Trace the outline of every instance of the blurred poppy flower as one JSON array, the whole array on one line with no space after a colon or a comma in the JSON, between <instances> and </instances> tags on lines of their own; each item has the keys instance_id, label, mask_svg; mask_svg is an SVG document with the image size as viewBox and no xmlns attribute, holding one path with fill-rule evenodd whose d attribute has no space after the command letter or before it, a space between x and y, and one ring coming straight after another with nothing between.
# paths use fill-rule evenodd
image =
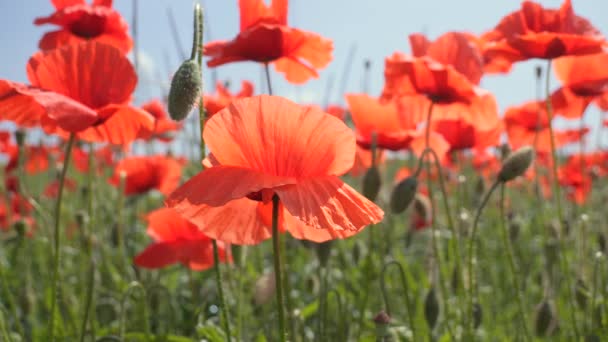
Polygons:
<instances>
[{"instance_id":1,"label":"blurred poppy flower","mask_svg":"<svg viewBox=\"0 0 608 342\"><path fill-rule=\"evenodd\" d=\"M206 124L203 136L213 154L208 160L214 165L195 176L170 195L166 202L184 217L197 225L204 233L213 238L235 244L255 244L271 236L270 230L273 195L280 199L279 228L290 232L294 237L319 242L353 235L369 224L379 222L383 216L382 210L340 180L339 176L349 171L353 165L355 152L355 138L349 128L337 118L322 112L300 106L284 98L264 95L233 101L229 106L212 117Z\"/></svg>"},{"instance_id":2,"label":"blurred poppy flower","mask_svg":"<svg viewBox=\"0 0 608 342\"><path fill-rule=\"evenodd\" d=\"M55 133L65 137L70 132L77 132L78 139L94 142L107 142L115 144L126 144L154 129L154 119L144 111L128 105L137 80L134 70L127 58L118 50L111 46L95 42L87 42L76 45L68 45L57 49L35 54L28 63L27 73L32 86L20 84L0 79L0 107L4 108L0 115L0 119L13 120L16 124L26 127L41 125L47 133Z\"/></svg>"},{"instance_id":3,"label":"blurred poppy flower","mask_svg":"<svg viewBox=\"0 0 608 342\"><path fill-rule=\"evenodd\" d=\"M417 34L410 36L410 40L413 56L397 52L385 60L385 85L383 91L383 98L391 98L406 95L424 95L428 97L435 103L469 102L471 98L481 94L481 90L476 87L480 80L483 73L483 60L481 54L469 40L466 34L455 32L449 32L431 43L423 35Z\"/></svg>"},{"instance_id":4,"label":"blurred poppy flower","mask_svg":"<svg viewBox=\"0 0 608 342\"><path fill-rule=\"evenodd\" d=\"M232 94L226 86L221 82L216 83L216 94L207 94L203 96L204 107L206 111L207 118L209 118L215 114L219 111L223 109L232 101L239 98L248 97L252 96L254 92L253 84L251 82L244 80L241 84L241 89L238 93Z\"/></svg>"},{"instance_id":5,"label":"blurred poppy flower","mask_svg":"<svg viewBox=\"0 0 608 342\"><path fill-rule=\"evenodd\" d=\"M514 150L526 145L534 146L537 153L546 153L551 151L549 123L544 102L528 102L523 105L509 108L507 109L503 118L510 145ZM555 137L556 149L570 143L577 142L588 132L588 129L574 129L558 131L555 132Z\"/></svg>"},{"instance_id":6,"label":"blurred poppy flower","mask_svg":"<svg viewBox=\"0 0 608 342\"><path fill-rule=\"evenodd\" d=\"M559 184L566 189L566 195L569 200L579 205L585 203L592 189L592 181L591 174L587 171L591 170L592 165L589 163L593 161L586 155L574 154L569 157L566 163L560 166L558 173Z\"/></svg>"},{"instance_id":7,"label":"blurred poppy flower","mask_svg":"<svg viewBox=\"0 0 608 342\"><path fill-rule=\"evenodd\" d=\"M39 43L39 49L44 50L51 50L69 44L77 44L86 41L96 41L114 46L126 54L131 50L133 43L128 33L129 29L127 23L117 11L112 8L112 0L96 0L90 5L83 0L51 0L56 10L51 16L38 18L34 21L34 25L53 24L61 28L44 34Z\"/></svg>"},{"instance_id":8,"label":"blurred poppy flower","mask_svg":"<svg viewBox=\"0 0 608 342\"><path fill-rule=\"evenodd\" d=\"M113 176L110 178L109 183L117 187L120 185L121 173L125 178L125 195L138 195L153 190L157 190L166 196L178 187L180 181L181 173L184 162L176 159L160 155L154 156L143 156L129 157L122 160L116 165Z\"/></svg>"},{"instance_id":9,"label":"blurred poppy flower","mask_svg":"<svg viewBox=\"0 0 608 342\"><path fill-rule=\"evenodd\" d=\"M36 174L48 170L49 164L49 158L56 149L44 146L36 146L24 145L24 162L23 167L25 172L29 174ZM10 137L4 142L0 142L0 154L6 155L8 162L5 167L5 172L10 172L17 169L19 161L19 147L11 142Z\"/></svg>"},{"instance_id":10,"label":"blurred poppy flower","mask_svg":"<svg viewBox=\"0 0 608 342\"><path fill-rule=\"evenodd\" d=\"M357 144L355 156L355 160L353 166L349 172L350 176L356 177L364 174L372 165L372 150L363 148ZM380 165L384 162L386 155L382 149L378 149L376 152L376 164Z\"/></svg>"},{"instance_id":11,"label":"blurred poppy flower","mask_svg":"<svg viewBox=\"0 0 608 342\"><path fill-rule=\"evenodd\" d=\"M28 232L31 234L34 224L34 220L30 216L33 209L32 206L26 198L14 192L11 196L4 197L0 202L0 230L8 231L12 226L12 225L20 221L24 222L29 227Z\"/></svg>"},{"instance_id":12,"label":"blurred poppy flower","mask_svg":"<svg viewBox=\"0 0 608 342\"><path fill-rule=\"evenodd\" d=\"M450 151L462 150L472 148L483 150L488 147L498 145L504 127L498 115L498 107L494 97L490 94L473 98L471 102L467 104L463 103L454 103L446 105L438 104L433 108L433 119L431 125L431 130L442 135L450 146Z\"/></svg>"},{"instance_id":13,"label":"blurred poppy flower","mask_svg":"<svg viewBox=\"0 0 608 342\"><path fill-rule=\"evenodd\" d=\"M373 133L375 134L377 147L396 151L409 148L419 155L424 149L424 132L417 129L418 124L424 121L428 107L429 101L423 97L418 96L402 97L398 99L384 101L365 94L347 94L346 98L351 115L356 128L356 138L359 145L365 148L370 148ZM441 156L450 149L443 136L431 131L429 145Z\"/></svg>"},{"instance_id":14,"label":"blurred poppy flower","mask_svg":"<svg viewBox=\"0 0 608 342\"><path fill-rule=\"evenodd\" d=\"M115 163L114 158L114 153L111 146L103 146L105 147L98 148L93 151L94 164L96 165L97 173L102 173L105 168L113 168ZM89 170L89 166L90 152L78 147L74 147L72 151L72 159L76 169L82 173L87 173ZM64 161L64 156L60 157L60 161Z\"/></svg>"},{"instance_id":15,"label":"blurred poppy flower","mask_svg":"<svg viewBox=\"0 0 608 342\"><path fill-rule=\"evenodd\" d=\"M59 188L59 181L57 180L53 180L53 181L46 185L45 189L44 187L43 195L47 197L48 198L55 198L58 196ZM64 182L64 191L73 191L77 189L77 185L75 180L68 178L66 178Z\"/></svg>"},{"instance_id":16,"label":"blurred poppy flower","mask_svg":"<svg viewBox=\"0 0 608 342\"><path fill-rule=\"evenodd\" d=\"M532 1L524 1L521 5L521 9L505 16L493 30L484 34L483 38L487 43L484 49L484 54L488 59L502 60L502 64L507 65L532 58L551 59L571 55L581 55L600 52L605 43L604 38L601 34L587 19L575 15L570 0L565 0L559 9L547 9Z\"/></svg>"},{"instance_id":17,"label":"blurred poppy flower","mask_svg":"<svg viewBox=\"0 0 608 342\"><path fill-rule=\"evenodd\" d=\"M154 138L164 142L168 142L172 140L172 133L180 130L182 126L181 124L170 119L163 103L158 100L152 100L142 105L142 109L154 117L155 120L154 129L146 139Z\"/></svg>"},{"instance_id":18,"label":"blurred poppy flower","mask_svg":"<svg viewBox=\"0 0 608 342\"><path fill-rule=\"evenodd\" d=\"M202 233L195 225L181 217L177 212L169 208L160 208L146 215L146 220L148 224L147 233L155 241L134 258L134 262L136 266L147 268L162 268L177 263L196 271L202 271L214 266L213 248L211 239ZM220 262L231 262L231 257L227 253L227 247L222 241L217 242Z\"/></svg>"},{"instance_id":19,"label":"blurred poppy flower","mask_svg":"<svg viewBox=\"0 0 608 342\"><path fill-rule=\"evenodd\" d=\"M601 53L581 56L564 57L555 60L553 66L557 77L562 83L562 87L555 91L551 96L554 112L556 115L560 115L567 118L581 118L587 107L594 99L599 98L608 91L608 53Z\"/></svg>"},{"instance_id":20,"label":"blurred poppy flower","mask_svg":"<svg viewBox=\"0 0 608 342\"><path fill-rule=\"evenodd\" d=\"M206 63L210 67L214 67L228 63L242 61L252 61L264 63L273 63L277 71L285 74L287 80L292 83L303 83L312 78L318 77L317 69L325 68L332 58L333 45L331 41L316 34L287 26L287 20L288 0L272 0L268 7L263 0L239 0L240 14L240 31L236 38L230 41L215 41L204 45L204 55L212 58Z\"/></svg>"}]
</instances>

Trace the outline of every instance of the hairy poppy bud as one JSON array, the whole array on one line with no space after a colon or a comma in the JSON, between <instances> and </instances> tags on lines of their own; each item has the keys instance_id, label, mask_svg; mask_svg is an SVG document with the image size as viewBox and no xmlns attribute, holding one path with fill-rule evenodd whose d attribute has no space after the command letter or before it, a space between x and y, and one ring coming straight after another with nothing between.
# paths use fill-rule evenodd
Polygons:
<instances>
[{"instance_id":1,"label":"hairy poppy bud","mask_svg":"<svg viewBox=\"0 0 608 342\"><path fill-rule=\"evenodd\" d=\"M554 317L553 311L548 301L544 300L543 302L539 304L536 311L535 330L537 336L543 336L548 335L551 326L553 321Z\"/></svg>"},{"instance_id":2,"label":"hairy poppy bud","mask_svg":"<svg viewBox=\"0 0 608 342\"><path fill-rule=\"evenodd\" d=\"M476 302L473 306L473 325L475 329L476 329L480 326L482 322L483 314L482 308L480 304Z\"/></svg>"},{"instance_id":3,"label":"hairy poppy bud","mask_svg":"<svg viewBox=\"0 0 608 342\"><path fill-rule=\"evenodd\" d=\"M375 200L379 192L381 184L381 177L379 172L376 167L370 167L365 174L363 180L363 195L370 200L373 201Z\"/></svg>"},{"instance_id":4,"label":"hairy poppy bud","mask_svg":"<svg viewBox=\"0 0 608 342\"><path fill-rule=\"evenodd\" d=\"M390 200L390 206L393 213L400 213L407 209L413 200L417 191L418 181L416 177L410 176L397 184L393 190Z\"/></svg>"},{"instance_id":5,"label":"hairy poppy bud","mask_svg":"<svg viewBox=\"0 0 608 342\"><path fill-rule=\"evenodd\" d=\"M424 313L425 319L428 325L431 330L435 327L437 320L439 316L439 304L436 293L435 288L432 286L426 296L424 304Z\"/></svg>"},{"instance_id":6,"label":"hairy poppy bud","mask_svg":"<svg viewBox=\"0 0 608 342\"><path fill-rule=\"evenodd\" d=\"M380 311L374 318L373 320L376 326L376 340L379 341L384 341L386 337L390 335L389 329L388 329L390 321L390 316L384 311Z\"/></svg>"},{"instance_id":7,"label":"hairy poppy bud","mask_svg":"<svg viewBox=\"0 0 608 342\"><path fill-rule=\"evenodd\" d=\"M168 100L168 110L172 119L176 121L182 121L191 111L201 95L202 83L200 67L194 59L190 59L183 62L175 74L172 80Z\"/></svg>"},{"instance_id":8,"label":"hairy poppy bud","mask_svg":"<svg viewBox=\"0 0 608 342\"><path fill-rule=\"evenodd\" d=\"M530 146L526 146L521 148L515 152L511 153L504 161L501 169L498 175L498 182L507 182L519 176L523 175L525 171L529 168L534 158L534 151Z\"/></svg>"}]
</instances>

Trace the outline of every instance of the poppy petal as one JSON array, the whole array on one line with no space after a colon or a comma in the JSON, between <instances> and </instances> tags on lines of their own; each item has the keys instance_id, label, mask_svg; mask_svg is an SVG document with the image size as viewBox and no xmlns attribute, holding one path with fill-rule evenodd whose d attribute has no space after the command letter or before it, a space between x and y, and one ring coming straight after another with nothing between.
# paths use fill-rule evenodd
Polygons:
<instances>
[{"instance_id":1,"label":"poppy petal","mask_svg":"<svg viewBox=\"0 0 608 342\"><path fill-rule=\"evenodd\" d=\"M212 206L221 206L232 200L243 198L250 194L266 189L270 189L289 184L295 184L296 180L292 178L272 176L264 174L240 167L226 166L217 166L205 170L193 177L170 195L166 202L171 207L178 203L185 202L195 205L199 205L204 204ZM199 190L204 188L204 192Z\"/></svg>"},{"instance_id":2,"label":"poppy petal","mask_svg":"<svg viewBox=\"0 0 608 342\"><path fill-rule=\"evenodd\" d=\"M33 86L53 91L71 98L94 109L98 109L110 104L122 104L128 102L137 82L137 77L131 64L121 51L112 46L92 41L75 45L69 45L56 49L35 54L28 63L27 73L30 81Z\"/></svg>"},{"instance_id":3,"label":"poppy petal","mask_svg":"<svg viewBox=\"0 0 608 342\"><path fill-rule=\"evenodd\" d=\"M134 259L134 264L140 267L153 269L157 268L162 268L167 266L178 262L177 254L175 249L173 245L169 243L154 243L149 246L141 253L137 255Z\"/></svg>"},{"instance_id":4,"label":"poppy petal","mask_svg":"<svg viewBox=\"0 0 608 342\"><path fill-rule=\"evenodd\" d=\"M343 239L355 235L360 231L356 230L338 230L330 228L326 229L313 228L294 217L286 210L283 213L284 227L296 239L312 241L318 243L336 239Z\"/></svg>"},{"instance_id":5,"label":"poppy petal","mask_svg":"<svg viewBox=\"0 0 608 342\"><path fill-rule=\"evenodd\" d=\"M85 4L85 0L51 0L52 3L55 8L55 9L59 10L66 7Z\"/></svg>"},{"instance_id":6,"label":"poppy petal","mask_svg":"<svg viewBox=\"0 0 608 342\"><path fill-rule=\"evenodd\" d=\"M95 122L98 117L97 113L89 108L80 103L60 94L29 87L25 85L3 80L0 80L0 106L2 109L0 118L12 121L26 127L30 127L40 124L44 117L48 117L64 130L72 132L83 130Z\"/></svg>"},{"instance_id":7,"label":"poppy petal","mask_svg":"<svg viewBox=\"0 0 608 342\"><path fill-rule=\"evenodd\" d=\"M308 226L319 229L342 230L360 230L367 225L381 221L384 212L372 202L368 200L338 178L333 176L323 178L303 180L294 185L277 188L276 192L287 211Z\"/></svg>"},{"instance_id":8,"label":"poppy petal","mask_svg":"<svg viewBox=\"0 0 608 342\"><path fill-rule=\"evenodd\" d=\"M217 159L221 164L247 168L270 175L285 177L307 177L344 174L353 166L355 150L355 138L351 130L340 120L319 110L303 107L281 97L262 95L249 98L238 99L212 117L206 124L203 135L205 140Z\"/></svg>"},{"instance_id":9,"label":"poppy petal","mask_svg":"<svg viewBox=\"0 0 608 342\"><path fill-rule=\"evenodd\" d=\"M211 238L233 244L244 245L253 245L272 237L272 232L270 228L264 225L258 213L258 205L263 203L244 198L231 201L220 207L213 207L202 204L194 204L185 199L179 200L167 201L168 205L181 214L180 215L196 225L203 233Z\"/></svg>"},{"instance_id":10,"label":"poppy petal","mask_svg":"<svg viewBox=\"0 0 608 342\"><path fill-rule=\"evenodd\" d=\"M261 22L266 23L271 23L281 25L287 25L288 0L272 0L270 6L267 6L263 0L239 0L240 18L240 30L243 31L252 26Z\"/></svg>"},{"instance_id":11,"label":"poppy petal","mask_svg":"<svg viewBox=\"0 0 608 342\"><path fill-rule=\"evenodd\" d=\"M109 117L103 123L95 125L79 133L79 138L85 141L96 142L106 142L118 145L126 145L138 138L148 136L154 129L155 125L154 118L144 110L129 106L120 106L112 105L103 108L99 112L99 117Z\"/></svg>"}]
</instances>

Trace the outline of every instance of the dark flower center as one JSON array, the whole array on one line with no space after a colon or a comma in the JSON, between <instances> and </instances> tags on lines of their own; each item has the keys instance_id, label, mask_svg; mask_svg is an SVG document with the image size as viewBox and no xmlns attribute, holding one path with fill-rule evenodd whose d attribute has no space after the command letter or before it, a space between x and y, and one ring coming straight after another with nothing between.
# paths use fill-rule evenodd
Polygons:
<instances>
[{"instance_id":1,"label":"dark flower center","mask_svg":"<svg viewBox=\"0 0 608 342\"><path fill-rule=\"evenodd\" d=\"M70 31L74 34L82 38L94 38L100 35L104 32L105 26L106 18L102 16L91 14L85 14L76 21L72 23L70 27Z\"/></svg>"}]
</instances>

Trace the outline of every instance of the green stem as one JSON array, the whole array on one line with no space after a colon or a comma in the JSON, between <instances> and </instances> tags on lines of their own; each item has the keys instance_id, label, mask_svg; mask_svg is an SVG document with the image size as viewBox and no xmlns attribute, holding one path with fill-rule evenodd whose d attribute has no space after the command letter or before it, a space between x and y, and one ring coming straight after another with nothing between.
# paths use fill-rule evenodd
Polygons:
<instances>
[{"instance_id":1,"label":"green stem","mask_svg":"<svg viewBox=\"0 0 608 342\"><path fill-rule=\"evenodd\" d=\"M85 342L86 330L88 321L92 305L93 300L93 296L95 284L95 262L91 257L90 270L86 295L85 304L86 302L85 308L84 315L82 323L81 328L80 342Z\"/></svg>"},{"instance_id":2,"label":"green stem","mask_svg":"<svg viewBox=\"0 0 608 342\"><path fill-rule=\"evenodd\" d=\"M278 225L279 215L279 197L275 194L272 200L272 234L274 258L275 285L276 289L276 296L278 309L280 341L285 342L286 338L285 316L284 309L283 284L282 279L281 261L279 237Z\"/></svg>"},{"instance_id":3,"label":"green stem","mask_svg":"<svg viewBox=\"0 0 608 342\"><path fill-rule=\"evenodd\" d=\"M264 63L264 68L267 85L268 89L269 95L273 95L273 92L271 82L269 67L269 65L268 63Z\"/></svg>"},{"instance_id":4,"label":"green stem","mask_svg":"<svg viewBox=\"0 0 608 342\"><path fill-rule=\"evenodd\" d=\"M386 310L387 313L390 317L392 314L390 306L390 300L388 296L388 291L386 288L386 282L385 278L387 269L391 265L395 265L398 269L400 273L401 281L404 295L406 301L407 317L412 333L413 341L417 341L415 321L414 318L414 313L412 309L413 306L410 300L410 295L406 277L402 264L395 260L393 260L386 263L383 267L381 272L380 283Z\"/></svg>"},{"instance_id":5,"label":"green stem","mask_svg":"<svg viewBox=\"0 0 608 342\"><path fill-rule=\"evenodd\" d=\"M553 115L553 110L550 93L550 83L551 65L552 61L550 58L547 64L545 89L546 91L546 98L547 114L549 123L551 152L552 158L552 184L554 196L557 208L559 223L560 228L563 228L564 216L562 208L560 187L558 181L558 172L557 165L558 163L556 149L555 136L552 123ZM560 248L559 258L563 276L567 286L568 310L570 314L570 319L576 340L580 340L580 336L576 319L576 308L573 301L572 284L571 280L568 274L569 263L565 253L565 245L563 237L563 229L561 229L558 237Z\"/></svg>"},{"instance_id":6,"label":"green stem","mask_svg":"<svg viewBox=\"0 0 608 342\"><path fill-rule=\"evenodd\" d=\"M223 284L221 271L220 266L219 252L216 240L212 240L214 263L215 266L214 269L216 281L216 286L218 290L218 294L220 301L220 310L223 327L225 333L229 342L231 341L231 334L230 327L227 310L228 309L226 305L225 300L223 289Z\"/></svg>"},{"instance_id":7,"label":"green stem","mask_svg":"<svg viewBox=\"0 0 608 342\"><path fill-rule=\"evenodd\" d=\"M498 181L495 181L484 197L478 209L477 210L472 229L468 249L468 268L467 266L469 286L468 291L469 292L468 299L468 319L467 330L470 338L474 340L475 336L473 330L474 330L473 323L474 300L475 278L474 266L473 264L476 242L476 237L479 220L484 209L488 202L491 195L500 184Z\"/></svg>"},{"instance_id":8,"label":"green stem","mask_svg":"<svg viewBox=\"0 0 608 342\"><path fill-rule=\"evenodd\" d=\"M48 329L49 333L49 341L55 341L55 320L57 300L59 289L58 285L60 257L61 237L60 233L61 215L63 192L66 175L70 162L72 149L75 139L75 134L71 132L66 147L64 161L59 181L59 186L55 209L54 234L54 250L53 273L51 286L51 310Z\"/></svg>"},{"instance_id":9,"label":"green stem","mask_svg":"<svg viewBox=\"0 0 608 342\"><path fill-rule=\"evenodd\" d=\"M524 335L527 341L531 341L532 339L528 325L528 321L525 309L524 307L523 292L520 286L520 281L519 274L516 267L514 259L512 247L505 222L505 184L501 182L500 197L500 206L501 226L503 242L513 280L513 285L517 294L517 301L520 313L521 323L522 323Z\"/></svg>"}]
</instances>

